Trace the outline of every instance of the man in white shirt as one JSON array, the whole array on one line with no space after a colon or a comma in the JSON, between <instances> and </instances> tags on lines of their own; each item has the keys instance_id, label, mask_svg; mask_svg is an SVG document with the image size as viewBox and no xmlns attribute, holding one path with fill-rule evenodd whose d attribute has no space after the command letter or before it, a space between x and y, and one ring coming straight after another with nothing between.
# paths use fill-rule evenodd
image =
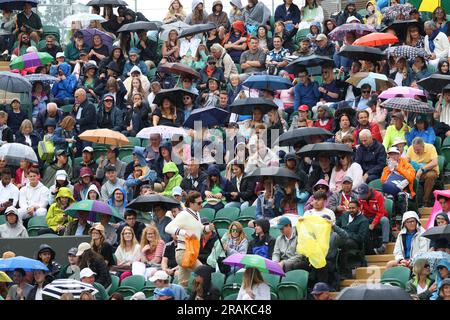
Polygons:
<instances>
[{"instance_id":1,"label":"man in white shirt","mask_svg":"<svg viewBox=\"0 0 450 320\"><path fill-rule=\"evenodd\" d=\"M316 191L313 196L313 209L307 210L304 214L305 218L307 216L319 216L325 218L330 218L333 223L334 225L336 221L335 213L331 210L325 207L325 204L327 200L327 195L325 192L321 191Z\"/></svg>"},{"instance_id":2,"label":"man in white shirt","mask_svg":"<svg viewBox=\"0 0 450 320\"><path fill-rule=\"evenodd\" d=\"M19 197L19 189L11 182L11 178L12 174L9 168L4 168L1 175L0 192L0 213L4 213L5 209L11 206L16 207Z\"/></svg>"},{"instance_id":3,"label":"man in white shirt","mask_svg":"<svg viewBox=\"0 0 450 320\"><path fill-rule=\"evenodd\" d=\"M40 181L40 174L38 168L31 168L28 174L29 183L20 189L19 196L19 210L18 210L20 217L24 220L28 219L34 216L45 216L47 212L48 201L50 192L48 188L43 185Z\"/></svg>"}]
</instances>

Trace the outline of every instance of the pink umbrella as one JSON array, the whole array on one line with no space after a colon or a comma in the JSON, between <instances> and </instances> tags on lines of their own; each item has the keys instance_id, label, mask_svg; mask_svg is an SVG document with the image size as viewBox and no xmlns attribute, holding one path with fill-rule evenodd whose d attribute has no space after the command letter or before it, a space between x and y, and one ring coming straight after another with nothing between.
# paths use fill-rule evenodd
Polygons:
<instances>
[{"instance_id":1,"label":"pink umbrella","mask_svg":"<svg viewBox=\"0 0 450 320\"><path fill-rule=\"evenodd\" d=\"M438 196L441 195L445 197L450 199L450 190L435 190L433 193L435 197L435 202L432 211L426 226L427 231L430 228L434 226L434 221L438 213L442 212L442 208L440 204L437 199Z\"/></svg>"},{"instance_id":2,"label":"pink umbrella","mask_svg":"<svg viewBox=\"0 0 450 320\"><path fill-rule=\"evenodd\" d=\"M426 95L423 90L418 89L404 86L396 86L398 87L393 87L386 90L382 92L379 96L380 99L388 99L393 98L399 95L406 98L413 98L416 96L426 96Z\"/></svg>"}]
</instances>

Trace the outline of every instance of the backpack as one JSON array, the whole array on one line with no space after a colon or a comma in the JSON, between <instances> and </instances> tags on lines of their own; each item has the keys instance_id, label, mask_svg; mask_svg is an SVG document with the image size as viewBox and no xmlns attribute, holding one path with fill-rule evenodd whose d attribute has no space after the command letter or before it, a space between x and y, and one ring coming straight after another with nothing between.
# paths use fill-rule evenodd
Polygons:
<instances>
[{"instance_id":1,"label":"backpack","mask_svg":"<svg viewBox=\"0 0 450 320\"><path fill-rule=\"evenodd\" d=\"M52 161L54 157L55 147L53 143L54 142L45 138L41 141L39 141L38 146L38 154L40 159L44 161L48 162Z\"/></svg>"}]
</instances>

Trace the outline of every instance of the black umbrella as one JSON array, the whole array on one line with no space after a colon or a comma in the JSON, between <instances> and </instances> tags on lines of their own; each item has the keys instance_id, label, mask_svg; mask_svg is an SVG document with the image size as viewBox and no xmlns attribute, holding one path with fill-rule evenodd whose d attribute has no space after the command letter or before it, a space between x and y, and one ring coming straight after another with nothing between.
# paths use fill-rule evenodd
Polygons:
<instances>
[{"instance_id":1,"label":"black umbrella","mask_svg":"<svg viewBox=\"0 0 450 320\"><path fill-rule=\"evenodd\" d=\"M308 143L310 142L309 138L313 136L320 136L324 141L327 137L331 137L334 135L327 130L322 128L310 127L303 127L305 128L300 128L289 131L284 133L279 137L277 142L275 142L274 146L278 142L279 146L292 146L298 143L303 142Z\"/></svg>"},{"instance_id":2,"label":"black umbrella","mask_svg":"<svg viewBox=\"0 0 450 320\"><path fill-rule=\"evenodd\" d=\"M313 54L313 55L306 56L304 57L300 57L291 62L286 66L285 70L289 72L289 73L298 74L300 70L301 70L308 67L313 67L327 65L333 65L334 67L334 60L327 56L322 56Z\"/></svg>"},{"instance_id":3,"label":"black umbrella","mask_svg":"<svg viewBox=\"0 0 450 320\"><path fill-rule=\"evenodd\" d=\"M153 102L153 103L157 105L161 105L162 101L166 98L170 100L173 103L179 108L183 108L183 97L186 95L190 95L194 101L197 94L196 94L188 90L181 88L174 88L170 89L163 89L159 92L157 93Z\"/></svg>"},{"instance_id":4,"label":"black umbrella","mask_svg":"<svg viewBox=\"0 0 450 320\"><path fill-rule=\"evenodd\" d=\"M28 0L24 1L10 0L0 0L0 9L3 10L7 9L10 10L15 10L22 11L24 7L25 4L28 3L32 5L32 7L36 8L38 4L38 0Z\"/></svg>"},{"instance_id":5,"label":"black umbrella","mask_svg":"<svg viewBox=\"0 0 450 320\"><path fill-rule=\"evenodd\" d=\"M423 23L420 23L416 20L396 20L391 24L382 29L380 32L385 32L389 29L391 29L395 31L397 37L400 41L404 41L406 38L406 34L408 27L413 26L414 26L418 27L419 31L419 33L423 36L425 35L423 25Z\"/></svg>"},{"instance_id":6,"label":"black umbrella","mask_svg":"<svg viewBox=\"0 0 450 320\"><path fill-rule=\"evenodd\" d=\"M353 153L352 149L346 145L341 143L327 142L323 142L321 143L313 144L309 144L301 148L297 153L299 155L305 157L331 156L336 156L342 154L348 153L349 154Z\"/></svg>"},{"instance_id":7,"label":"black umbrella","mask_svg":"<svg viewBox=\"0 0 450 320\"><path fill-rule=\"evenodd\" d=\"M432 227L422 234L422 236L429 239L434 241L435 240L442 238L446 239L450 242L450 225L446 225L444 226Z\"/></svg>"},{"instance_id":8,"label":"black umbrella","mask_svg":"<svg viewBox=\"0 0 450 320\"><path fill-rule=\"evenodd\" d=\"M217 27L215 23L207 23L205 24L198 24L183 30L180 35L179 38L196 35L196 34L203 33L216 28Z\"/></svg>"},{"instance_id":9,"label":"black umbrella","mask_svg":"<svg viewBox=\"0 0 450 320\"><path fill-rule=\"evenodd\" d=\"M0 73L0 90L3 90L7 92L19 93L26 92L30 92L32 88L32 86L30 82L24 77L19 74L14 73L7 71L3 71L1 72Z\"/></svg>"},{"instance_id":10,"label":"black umbrella","mask_svg":"<svg viewBox=\"0 0 450 320\"><path fill-rule=\"evenodd\" d=\"M111 5L115 7L123 6L128 7L128 5L125 1L121 0L91 0L85 5L90 6L100 6Z\"/></svg>"},{"instance_id":11,"label":"black umbrella","mask_svg":"<svg viewBox=\"0 0 450 320\"><path fill-rule=\"evenodd\" d=\"M243 115L252 115L254 109L257 107L261 109L263 113L267 113L273 109L278 109L278 106L271 100L266 99L262 98L248 98L244 99L240 99L236 100L229 106L232 113Z\"/></svg>"},{"instance_id":12,"label":"black umbrella","mask_svg":"<svg viewBox=\"0 0 450 320\"><path fill-rule=\"evenodd\" d=\"M363 285L348 287L341 291L336 300L412 300L411 296L402 288L395 286L388 285L382 284L366 284L368 285Z\"/></svg>"},{"instance_id":13,"label":"black umbrella","mask_svg":"<svg viewBox=\"0 0 450 320\"><path fill-rule=\"evenodd\" d=\"M159 195L145 195L143 196L139 196L127 205L126 208L139 211L146 212L152 211L154 206L162 206L168 209L179 206L180 204L179 202L171 198Z\"/></svg>"},{"instance_id":14,"label":"black umbrella","mask_svg":"<svg viewBox=\"0 0 450 320\"><path fill-rule=\"evenodd\" d=\"M438 94L442 92L442 91L446 86L450 84L450 75L436 74L432 74L431 76L423 79L417 82L418 86L429 92L434 94Z\"/></svg>"},{"instance_id":15,"label":"black umbrella","mask_svg":"<svg viewBox=\"0 0 450 320\"><path fill-rule=\"evenodd\" d=\"M146 30L144 31L153 30L159 30L158 26L154 23L153 22L141 21L137 21L139 22L135 22L126 24L120 28L117 32L135 32L139 30Z\"/></svg>"},{"instance_id":16,"label":"black umbrella","mask_svg":"<svg viewBox=\"0 0 450 320\"><path fill-rule=\"evenodd\" d=\"M388 58L379 48L374 47L362 46L358 46L348 45L340 52L338 54L352 60L360 60L379 61Z\"/></svg>"},{"instance_id":17,"label":"black umbrella","mask_svg":"<svg viewBox=\"0 0 450 320\"><path fill-rule=\"evenodd\" d=\"M300 177L294 173L290 170L285 168L275 167L268 167L264 168L259 168L253 171L247 175L242 178L245 179L256 182L261 181L263 177L272 177L274 184L279 184L284 185L291 179L300 181Z\"/></svg>"}]
</instances>

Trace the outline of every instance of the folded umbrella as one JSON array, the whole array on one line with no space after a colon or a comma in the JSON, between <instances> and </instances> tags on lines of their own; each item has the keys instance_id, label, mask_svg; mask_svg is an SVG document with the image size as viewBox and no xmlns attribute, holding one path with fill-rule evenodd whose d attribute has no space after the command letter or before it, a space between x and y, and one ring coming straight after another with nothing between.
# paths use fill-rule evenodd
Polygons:
<instances>
[{"instance_id":1,"label":"folded umbrella","mask_svg":"<svg viewBox=\"0 0 450 320\"><path fill-rule=\"evenodd\" d=\"M104 22L107 20L105 18L101 16L96 14L82 13L78 13L66 17L62 22L62 25L66 27L71 27L73 22L81 22L83 26L87 24L88 25L91 21L95 21Z\"/></svg>"},{"instance_id":2,"label":"folded umbrella","mask_svg":"<svg viewBox=\"0 0 450 320\"><path fill-rule=\"evenodd\" d=\"M372 47L381 46L398 43L399 39L394 35L390 33L385 33L376 32L369 34L357 39L357 40L353 42L352 46L367 46Z\"/></svg>"},{"instance_id":3,"label":"folded umbrella","mask_svg":"<svg viewBox=\"0 0 450 320\"><path fill-rule=\"evenodd\" d=\"M89 29L85 29L81 30L82 34L83 34L85 43L90 47L94 46L93 45L93 38L95 35L99 35L102 39L102 43L108 47L109 48L111 48L113 43L114 39L111 35L105 32L98 29L92 28L87 28Z\"/></svg>"},{"instance_id":4,"label":"folded umbrella","mask_svg":"<svg viewBox=\"0 0 450 320\"><path fill-rule=\"evenodd\" d=\"M417 85L430 93L436 94L440 94L445 87L450 84L450 75L436 74L432 74L432 75L426 78L422 79L417 82Z\"/></svg>"},{"instance_id":5,"label":"folded umbrella","mask_svg":"<svg viewBox=\"0 0 450 320\"><path fill-rule=\"evenodd\" d=\"M282 276L286 275L285 274L282 268L278 263L255 254L244 254L236 253L224 259L223 262L224 264L241 268L257 268L260 272Z\"/></svg>"},{"instance_id":6,"label":"folded umbrella","mask_svg":"<svg viewBox=\"0 0 450 320\"><path fill-rule=\"evenodd\" d=\"M341 51L337 54L353 60L358 60L379 61L383 60L388 58L379 48L364 46L352 45L348 45Z\"/></svg>"},{"instance_id":7,"label":"folded umbrella","mask_svg":"<svg viewBox=\"0 0 450 320\"><path fill-rule=\"evenodd\" d=\"M184 122L183 127L194 129L195 122L201 122L201 125L204 129L205 127L222 126L229 122L230 113L224 109L213 107L204 107L206 108L195 109Z\"/></svg>"},{"instance_id":8,"label":"folded umbrella","mask_svg":"<svg viewBox=\"0 0 450 320\"><path fill-rule=\"evenodd\" d=\"M376 32L376 30L373 26L365 24L357 23L347 23L337 27L333 30L328 35L331 40L338 41L344 41L345 37L345 35L349 32L355 32L357 38L361 37L373 32Z\"/></svg>"},{"instance_id":9,"label":"folded umbrella","mask_svg":"<svg viewBox=\"0 0 450 320\"><path fill-rule=\"evenodd\" d=\"M100 144L104 144L118 146L129 145L129 141L127 137L122 134L122 133L114 131L110 129L94 129L92 130L87 130L82 133L78 136L81 140Z\"/></svg>"},{"instance_id":10,"label":"folded umbrella","mask_svg":"<svg viewBox=\"0 0 450 320\"><path fill-rule=\"evenodd\" d=\"M0 72L0 90L3 90L7 92L19 93L26 92L30 92L32 88L32 86L30 82L22 76L18 74L7 71L4 71Z\"/></svg>"},{"instance_id":11,"label":"folded umbrella","mask_svg":"<svg viewBox=\"0 0 450 320\"><path fill-rule=\"evenodd\" d=\"M264 114L274 109L278 109L278 106L271 100L266 99L262 98L248 98L244 99L239 99L234 101L229 107L231 112L242 115L252 115L254 109L259 107Z\"/></svg>"},{"instance_id":12,"label":"folded umbrella","mask_svg":"<svg viewBox=\"0 0 450 320\"><path fill-rule=\"evenodd\" d=\"M55 59L49 53L43 52L30 52L16 58L12 60L9 66L11 70L16 70L14 69L22 70L26 68L37 67L51 63Z\"/></svg>"},{"instance_id":13,"label":"folded umbrella","mask_svg":"<svg viewBox=\"0 0 450 320\"><path fill-rule=\"evenodd\" d=\"M47 267L40 261L21 256L16 257L4 259L0 259L0 271L13 271L16 269L23 269L27 272L32 272L38 270L49 271Z\"/></svg>"},{"instance_id":14,"label":"folded umbrella","mask_svg":"<svg viewBox=\"0 0 450 320\"><path fill-rule=\"evenodd\" d=\"M333 65L334 67L334 60L327 56L322 56L313 54L313 55L306 56L304 57L300 57L291 62L286 66L285 70L290 73L297 74L299 73L299 71L305 68L313 67L325 65Z\"/></svg>"},{"instance_id":15,"label":"folded umbrella","mask_svg":"<svg viewBox=\"0 0 450 320\"><path fill-rule=\"evenodd\" d=\"M333 134L327 130L322 128L311 127L305 128L299 128L292 130L286 132L280 135L277 142L279 146L293 146L298 143L304 142L305 144L310 143L310 138L316 136L320 136L324 141L325 139L333 136Z\"/></svg>"},{"instance_id":16,"label":"folded umbrella","mask_svg":"<svg viewBox=\"0 0 450 320\"><path fill-rule=\"evenodd\" d=\"M172 103L176 105L176 107L181 109L184 108L183 101L183 97L186 95L190 95L194 101L197 96L198 95L188 90L181 88L173 88L171 89L163 89L157 93L153 101L153 103L159 106L163 103L162 102L165 98L169 99Z\"/></svg>"},{"instance_id":17,"label":"folded umbrella","mask_svg":"<svg viewBox=\"0 0 450 320\"><path fill-rule=\"evenodd\" d=\"M284 90L293 87L292 82L285 78L279 76L269 75L252 75L241 84L244 86L252 89L265 90L269 90L273 91L278 90Z\"/></svg>"},{"instance_id":18,"label":"folded umbrella","mask_svg":"<svg viewBox=\"0 0 450 320\"><path fill-rule=\"evenodd\" d=\"M95 200L83 200L73 204L63 211L68 215L72 217L77 218L77 212L81 211L84 212L89 212L88 220L94 222L100 222L100 214L103 214L111 216L111 220L115 222L119 222L124 220L122 216L116 209L101 201Z\"/></svg>"},{"instance_id":19,"label":"folded umbrella","mask_svg":"<svg viewBox=\"0 0 450 320\"><path fill-rule=\"evenodd\" d=\"M149 137L153 134L157 134L161 135L162 139L169 139L171 140L174 135L185 136L189 135L188 134L186 130L182 128L167 126L161 125L157 125L159 126L148 127L143 129L137 133L136 137L138 138L149 139Z\"/></svg>"},{"instance_id":20,"label":"folded umbrella","mask_svg":"<svg viewBox=\"0 0 450 320\"><path fill-rule=\"evenodd\" d=\"M21 160L25 160L29 162L37 164L38 160L36 153L34 151L30 146L18 143L5 143L0 148L0 158L4 158L8 165L20 166Z\"/></svg>"},{"instance_id":21,"label":"folded umbrella","mask_svg":"<svg viewBox=\"0 0 450 320\"><path fill-rule=\"evenodd\" d=\"M428 105L428 103L424 102L411 98L406 98L394 97L396 98L391 98L381 103L381 107L389 108L417 113L434 113L434 108Z\"/></svg>"},{"instance_id":22,"label":"folded umbrella","mask_svg":"<svg viewBox=\"0 0 450 320\"><path fill-rule=\"evenodd\" d=\"M443 226L433 227L425 231L421 236L422 236L431 240L436 240L442 238L446 239L450 242L450 225L445 225Z\"/></svg>"},{"instance_id":23,"label":"folded umbrella","mask_svg":"<svg viewBox=\"0 0 450 320\"><path fill-rule=\"evenodd\" d=\"M189 36L195 36L193 35L204 33L217 27L215 23L208 23L204 24L198 24L187 28L182 31L180 35L179 33L179 38L181 38Z\"/></svg>"},{"instance_id":24,"label":"folded umbrella","mask_svg":"<svg viewBox=\"0 0 450 320\"><path fill-rule=\"evenodd\" d=\"M413 265L419 260L426 260L430 266L430 272L433 273L437 270L437 266L440 262L442 259L450 261L450 256L447 252L437 251L432 251L430 252L425 252L417 254L413 259L412 257L411 264Z\"/></svg>"},{"instance_id":25,"label":"folded umbrella","mask_svg":"<svg viewBox=\"0 0 450 320\"><path fill-rule=\"evenodd\" d=\"M76 300L80 300L80 295L83 291L87 291L94 295L98 293L98 291L93 285L76 280L72 279L57 279L48 284L43 288L42 293L43 296L54 298L59 300L63 294L68 293L72 294Z\"/></svg>"},{"instance_id":26,"label":"folded umbrella","mask_svg":"<svg viewBox=\"0 0 450 320\"><path fill-rule=\"evenodd\" d=\"M0 0L0 9L2 10L7 9L12 11L13 10L22 11L24 7L25 4L28 3L32 5L32 7L36 8L38 4L39 1L37 0L27 0L23 1L9 0Z\"/></svg>"},{"instance_id":27,"label":"folded umbrella","mask_svg":"<svg viewBox=\"0 0 450 320\"><path fill-rule=\"evenodd\" d=\"M412 300L411 296L402 288L395 286L383 284L367 284L361 285L344 288L337 297L337 300Z\"/></svg>"},{"instance_id":28,"label":"folded umbrella","mask_svg":"<svg viewBox=\"0 0 450 320\"><path fill-rule=\"evenodd\" d=\"M381 32L385 32L389 29L391 29L395 31L397 37L400 41L404 41L406 38L406 34L408 27L413 26L417 26L419 30L419 33L423 36L425 35L423 25L423 23L420 23L416 20L395 20L389 25L382 29Z\"/></svg>"},{"instance_id":29,"label":"folded umbrella","mask_svg":"<svg viewBox=\"0 0 450 320\"><path fill-rule=\"evenodd\" d=\"M340 143L328 142L324 142L320 143L314 144L309 144L301 148L296 154L306 157L331 156L337 156L343 154L352 154L353 150L348 146L344 144Z\"/></svg>"},{"instance_id":30,"label":"folded umbrella","mask_svg":"<svg viewBox=\"0 0 450 320\"><path fill-rule=\"evenodd\" d=\"M149 212L153 210L153 207L157 206L161 206L169 210L170 209L178 206L181 204L173 198L166 197L161 195L156 194L154 195L149 195L139 196L128 204L125 208L145 212Z\"/></svg>"},{"instance_id":31,"label":"folded umbrella","mask_svg":"<svg viewBox=\"0 0 450 320\"><path fill-rule=\"evenodd\" d=\"M192 68L186 65L179 63L164 63L166 64L161 64L156 68L159 72L176 74L179 75L187 75L195 78L200 79L200 73L196 71Z\"/></svg>"},{"instance_id":32,"label":"folded umbrella","mask_svg":"<svg viewBox=\"0 0 450 320\"><path fill-rule=\"evenodd\" d=\"M158 26L154 22L142 21L136 21L138 22L129 23L124 25L120 28L119 28L117 32L135 32L141 30L147 31L154 30L159 30Z\"/></svg>"},{"instance_id":33,"label":"folded umbrella","mask_svg":"<svg viewBox=\"0 0 450 320\"><path fill-rule=\"evenodd\" d=\"M255 182L261 181L263 177L272 177L274 184L284 185L291 180L295 180L299 181L301 178L290 170L283 167L266 167L264 168L260 168L256 169L243 177L243 179L249 180Z\"/></svg>"},{"instance_id":34,"label":"folded umbrella","mask_svg":"<svg viewBox=\"0 0 450 320\"><path fill-rule=\"evenodd\" d=\"M91 0L85 5L90 6L102 6L111 5L114 7L123 6L128 7L128 5L125 1L121 0Z\"/></svg>"},{"instance_id":35,"label":"folded umbrella","mask_svg":"<svg viewBox=\"0 0 450 320\"><path fill-rule=\"evenodd\" d=\"M396 97L400 95L401 95L406 98L413 98L416 96L426 96L426 95L423 90L418 89L409 87L401 86L396 86L398 87L393 87L386 90L381 93L378 97L380 99L387 99Z\"/></svg>"}]
</instances>

